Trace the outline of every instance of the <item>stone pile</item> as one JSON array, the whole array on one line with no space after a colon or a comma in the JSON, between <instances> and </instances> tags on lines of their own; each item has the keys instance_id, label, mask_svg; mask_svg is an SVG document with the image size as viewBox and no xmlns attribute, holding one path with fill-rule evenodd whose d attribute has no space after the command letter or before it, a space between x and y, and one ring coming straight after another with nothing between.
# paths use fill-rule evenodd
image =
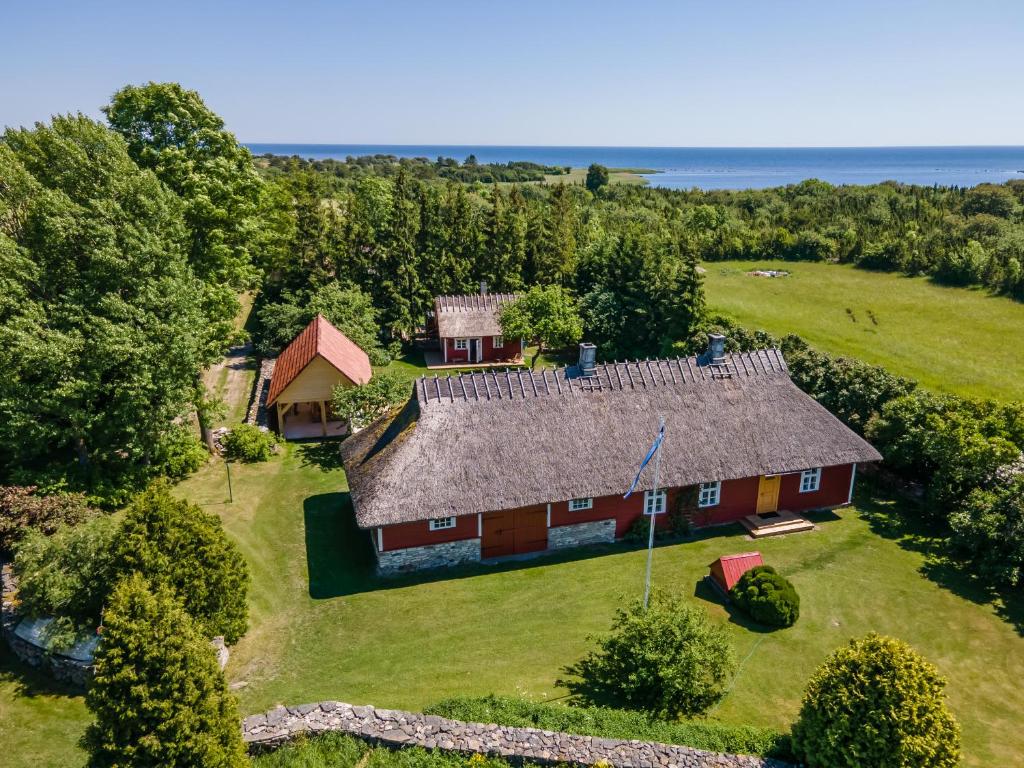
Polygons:
<instances>
[{"instance_id":1,"label":"stone pile","mask_svg":"<svg viewBox=\"0 0 1024 768\"><path fill-rule=\"evenodd\" d=\"M243 723L243 737L252 752L275 749L301 734L313 735L329 731L342 732L373 743L395 748L417 746L430 750L439 749L467 755L478 754L546 765L590 766L604 764L618 768L785 768L786 764L775 760L750 756L714 753L676 745L566 734L537 729L462 722L434 716L330 701L293 707L278 707L266 713L246 717Z\"/></svg>"}]
</instances>

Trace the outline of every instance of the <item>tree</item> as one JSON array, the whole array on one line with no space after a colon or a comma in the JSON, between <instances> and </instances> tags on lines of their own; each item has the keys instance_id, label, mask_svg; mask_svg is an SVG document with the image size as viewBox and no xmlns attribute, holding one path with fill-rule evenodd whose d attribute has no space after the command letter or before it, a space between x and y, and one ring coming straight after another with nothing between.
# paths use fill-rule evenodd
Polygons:
<instances>
[{"instance_id":1,"label":"tree","mask_svg":"<svg viewBox=\"0 0 1024 768\"><path fill-rule=\"evenodd\" d=\"M598 648L566 670L574 678L557 684L567 686L574 695L588 702L602 703L606 700L618 701L663 717L697 716L725 697L727 683L735 667L735 655L725 631L710 620L703 609L656 591L647 609L636 599L625 609L618 609L610 634L598 641Z\"/></svg>"},{"instance_id":2,"label":"tree","mask_svg":"<svg viewBox=\"0 0 1024 768\"><path fill-rule=\"evenodd\" d=\"M60 492L46 495L37 493L37 486L0 486L0 553L10 551L13 545L31 530L37 530L46 535L51 535L64 525L76 525L97 513L88 504L84 494Z\"/></svg>"},{"instance_id":3,"label":"tree","mask_svg":"<svg viewBox=\"0 0 1024 768\"><path fill-rule=\"evenodd\" d=\"M143 171L130 159L123 138L83 116L66 116L30 130L8 130L0 146L0 268L5 282L0 312L0 475L46 486L66 477L74 487L88 485L97 495L112 495L156 470L154 461L174 421L189 410L205 337L202 284L191 274L181 245L185 239L180 201L150 173Z\"/></svg>"},{"instance_id":4,"label":"tree","mask_svg":"<svg viewBox=\"0 0 1024 768\"><path fill-rule=\"evenodd\" d=\"M1024 583L1024 474L1020 474L991 490L975 488L949 519L954 547L975 566L978 572L990 581L1000 585L1018 587Z\"/></svg>"},{"instance_id":5,"label":"tree","mask_svg":"<svg viewBox=\"0 0 1024 768\"><path fill-rule=\"evenodd\" d=\"M78 525L62 525L49 537L39 530L29 530L17 547L14 568L19 580L18 598L24 615L42 618L50 617L54 619L48 630L51 639L57 647L70 645L80 633L93 633L100 622L101 613L116 577L114 546L119 524L113 518L105 515L92 518Z\"/></svg>"},{"instance_id":6,"label":"tree","mask_svg":"<svg viewBox=\"0 0 1024 768\"><path fill-rule=\"evenodd\" d=\"M815 673L809 682L798 718L792 729L794 749L813 768L951 768L959 764L959 726L946 708L944 692L945 682L935 668L904 642L872 633L834 652Z\"/></svg>"},{"instance_id":7,"label":"tree","mask_svg":"<svg viewBox=\"0 0 1024 768\"><path fill-rule=\"evenodd\" d=\"M577 342L582 335L582 324L577 312L575 300L558 285L544 287L534 286L524 295L514 302L504 305L499 318L503 336L508 339L526 339L539 347L531 360L531 369L543 350L565 347Z\"/></svg>"},{"instance_id":8,"label":"tree","mask_svg":"<svg viewBox=\"0 0 1024 768\"><path fill-rule=\"evenodd\" d=\"M396 405L409 399L410 389L409 381L391 372L383 372L375 375L365 384L354 386L338 386L333 389L332 409L335 414L348 423L355 429L364 427Z\"/></svg>"},{"instance_id":9,"label":"tree","mask_svg":"<svg viewBox=\"0 0 1024 768\"><path fill-rule=\"evenodd\" d=\"M209 638L221 634L230 645L236 642L247 629L247 592L249 584L248 567L237 547L226 535L218 517L172 495L167 483L157 482L136 497L128 508L118 535L115 555L117 576L126 576L134 572L142 573L154 586L166 586L180 599L185 610L197 623L198 628Z\"/></svg>"},{"instance_id":10,"label":"tree","mask_svg":"<svg viewBox=\"0 0 1024 768\"><path fill-rule=\"evenodd\" d=\"M227 688L212 645L181 607L172 591L164 586L152 586L139 574L133 574L118 584L104 616L103 639L96 653L94 678L86 696L86 704L95 717L83 737L89 768L138 768L144 766L167 768L243 768L248 765L242 740L236 701Z\"/></svg>"},{"instance_id":11,"label":"tree","mask_svg":"<svg viewBox=\"0 0 1024 768\"><path fill-rule=\"evenodd\" d=\"M332 282L311 293L285 294L280 302L266 304L257 311L259 326L255 346L260 353L266 356L276 356L320 313L342 333L367 353L374 365L386 365L389 359L379 342L378 310L373 306L369 296L357 287Z\"/></svg>"},{"instance_id":12,"label":"tree","mask_svg":"<svg viewBox=\"0 0 1024 768\"><path fill-rule=\"evenodd\" d=\"M586 177L585 186L592 193L596 194L600 188L609 184L609 171L605 166L595 163L589 166Z\"/></svg>"},{"instance_id":13,"label":"tree","mask_svg":"<svg viewBox=\"0 0 1024 768\"><path fill-rule=\"evenodd\" d=\"M239 310L235 291L251 286L256 274L252 265L260 239L259 213L261 182L253 166L251 154L224 127L224 121L205 105L199 94L176 83L150 83L140 86L127 86L116 92L104 111L112 128L125 138L130 155L141 168L149 169L182 199L189 234L188 261L206 288L204 307L208 323L208 353L212 360L231 336L233 319Z\"/></svg>"}]
</instances>

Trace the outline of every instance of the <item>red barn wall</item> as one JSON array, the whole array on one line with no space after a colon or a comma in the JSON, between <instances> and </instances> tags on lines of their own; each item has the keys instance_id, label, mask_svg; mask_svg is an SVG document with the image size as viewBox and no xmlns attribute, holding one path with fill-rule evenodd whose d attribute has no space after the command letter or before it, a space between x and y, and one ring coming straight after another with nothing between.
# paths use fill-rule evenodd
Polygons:
<instances>
[{"instance_id":1,"label":"red barn wall","mask_svg":"<svg viewBox=\"0 0 1024 768\"><path fill-rule=\"evenodd\" d=\"M456 527L433 531L429 530L429 523L425 520L384 526L382 530L383 546L381 550L385 551L473 538L478 537L478 518L476 514L456 516Z\"/></svg>"},{"instance_id":2,"label":"red barn wall","mask_svg":"<svg viewBox=\"0 0 1024 768\"><path fill-rule=\"evenodd\" d=\"M507 360L511 360L519 355L521 351L521 344L519 340L505 339L504 345L499 347L493 346L493 336L483 336L482 341L482 362L493 362ZM464 362L468 361L469 350L455 350L455 338L448 337L441 340L447 349L447 363L453 363Z\"/></svg>"},{"instance_id":3,"label":"red barn wall","mask_svg":"<svg viewBox=\"0 0 1024 768\"><path fill-rule=\"evenodd\" d=\"M794 511L800 511L818 508L833 507L847 503L849 497L853 465L848 464L823 468L819 490L814 492L800 493L800 472L782 476L779 499L779 509Z\"/></svg>"}]
</instances>

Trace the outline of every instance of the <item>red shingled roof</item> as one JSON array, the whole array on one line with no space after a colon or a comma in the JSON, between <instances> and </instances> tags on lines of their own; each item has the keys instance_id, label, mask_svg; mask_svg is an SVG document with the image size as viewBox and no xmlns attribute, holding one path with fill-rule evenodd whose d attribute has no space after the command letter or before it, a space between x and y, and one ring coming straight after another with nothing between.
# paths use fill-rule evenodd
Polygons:
<instances>
[{"instance_id":1,"label":"red shingled roof","mask_svg":"<svg viewBox=\"0 0 1024 768\"><path fill-rule=\"evenodd\" d=\"M277 359L272 377L266 405L272 405L293 380L319 355L342 374L356 384L364 384L370 380L372 371L369 359L365 352L327 321L323 316L319 315L293 340Z\"/></svg>"},{"instance_id":2,"label":"red shingled roof","mask_svg":"<svg viewBox=\"0 0 1024 768\"><path fill-rule=\"evenodd\" d=\"M755 567L763 564L760 552L750 552L721 557L711 564L711 575L726 592L731 589L745 572Z\"/></svg>"}]
</instances>

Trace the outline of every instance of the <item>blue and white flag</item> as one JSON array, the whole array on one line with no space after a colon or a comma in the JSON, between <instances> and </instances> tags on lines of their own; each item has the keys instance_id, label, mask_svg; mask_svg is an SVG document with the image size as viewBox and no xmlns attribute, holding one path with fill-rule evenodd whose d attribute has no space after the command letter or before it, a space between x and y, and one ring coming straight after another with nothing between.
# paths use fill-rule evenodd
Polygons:
<instances>
[{"instance_id":1,"label":"blue and white flag","mask_svg":"<svg viewBox=\"0 0 1024 768\"><path fill-rule=\"evenodd\" d=\"M664 424L662 424L656 438L641 464L634 480L623 498L628 499L639 483L643 471L648 464L658 451L664 438L665 432Z\"/></svg>"}]
</instances>

